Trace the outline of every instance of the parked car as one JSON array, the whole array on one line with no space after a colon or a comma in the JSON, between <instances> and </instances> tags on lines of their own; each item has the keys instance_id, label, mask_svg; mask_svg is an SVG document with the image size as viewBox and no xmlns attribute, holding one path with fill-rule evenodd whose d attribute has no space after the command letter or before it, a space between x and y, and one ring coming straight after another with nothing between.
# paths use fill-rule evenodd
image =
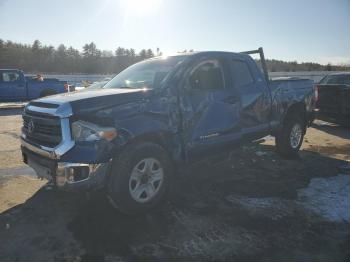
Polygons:
<instances>
[{"instance_id":1,"label":"parked car","mask_svg":"<svg viewBox=\"0 0 350 262\"><path fill-rule=\"evenodd\" d=\"M37 79L33 77L24 77L23 71L15 69L0 69L0 101L4 102L17 101L26 101L50 95L67 92L69 91L69 86L66 81L61 81L52 78L48 79Z\"/></svg>"},{"instance_id":2,"label":"parked car","mask_svg":"<svg viewBox=\"0 0 350 262\"><path fill-rule=\"evenodd\" d=\"M155 206L164 198L176 176L175 170L186 167L206 157L236 147L243 141L252 141L270 134L275 136L278 151L286 155L293 155L297 154L313 112L315 102L313 80L293 79L270 81L267 71L262 49L241 53L219 52L204 52L150 59L131 66L116 76L102 88L77 92L67 95L57 95L33 101L25 107L21 139L24 162L35 169L39 177L49 178L57 187L68 190L94 190L104 187L113 204L123 212L131 214L143 212ZM253 59L247 54L260 53L264 73L262 73Z\"/></svg>"},{"instance_id":3,"label":"parked car","mask_svg":"<svg viewBox=\"0 0 350 262\"><path fill-rule=\"evenodd\" d=\"M346 126L350 126L350 72L348 73L339 73L331 74L325 77L321 80L317 86L319 98L316 106L317 108L317 118L326 121L335 123Z\"/></svg>"}]
</instances>

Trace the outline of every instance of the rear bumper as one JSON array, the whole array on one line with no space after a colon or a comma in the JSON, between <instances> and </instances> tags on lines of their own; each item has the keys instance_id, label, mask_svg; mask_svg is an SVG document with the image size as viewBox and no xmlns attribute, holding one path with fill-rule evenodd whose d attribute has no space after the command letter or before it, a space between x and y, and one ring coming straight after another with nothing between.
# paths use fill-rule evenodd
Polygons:
<instances>
[{"instance_id":1,"label":"rear bumper","mask_svg":"<svg viewBox=\"0 0 350 262\"><path fill-rule=\"evenodd\" d=\"M343 114L335 112L329 112L318 109L316 109L316 118L327 122L344 124L345 123L346 123L350 124L350 114Z\"/></svg>"},{"instance_id":2,"label":"rear bumper","mask_svg":"<svg viewBox=\"0 0 350 262\"><path fill-rule=\"evenodd\" d=\"M111 162L96 164L79 163L59 162L56 160L44 157L39 155L22 145L22 151L23 161L35 170L39 178L45 178L60 189L68 191L85 191L96 190L104 187L109 173L110 173Z\"/></svg>"}]
</instances>

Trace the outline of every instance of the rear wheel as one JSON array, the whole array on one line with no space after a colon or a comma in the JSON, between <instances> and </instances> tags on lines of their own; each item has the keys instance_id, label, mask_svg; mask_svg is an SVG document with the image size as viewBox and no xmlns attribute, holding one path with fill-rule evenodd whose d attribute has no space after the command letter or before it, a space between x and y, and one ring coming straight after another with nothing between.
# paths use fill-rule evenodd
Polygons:
<instances>
[{"instance_id":1,"label":"rear wheel","mask_svg":"<svg viewBox=\"0 0 350 262\"><path fill-rule=\"evenodd\" d=\"M172 170L170 160L162 147L156 144L150 143L140 143L129 147L122 153L118 159L113 162L112 169L112 175L109 187L109 196L114 206L124 213L131 214L143 213L159 204L165 197L169 188Z\"/></svg>"},{"instance_id":2,"label":"rear wheel","mask_svg":"<svg viewBox=\"0 0 350 262\"><path fill-rule=\"evenodd\" d=\"M276 136L276 144L278 152L284 155L289 156L293 156L297 155L302 144L305 133L306 128L305 123L302 118L296 115L292 115L286 119L284 125L282 129Z\"/></svg>"}]
</instances>

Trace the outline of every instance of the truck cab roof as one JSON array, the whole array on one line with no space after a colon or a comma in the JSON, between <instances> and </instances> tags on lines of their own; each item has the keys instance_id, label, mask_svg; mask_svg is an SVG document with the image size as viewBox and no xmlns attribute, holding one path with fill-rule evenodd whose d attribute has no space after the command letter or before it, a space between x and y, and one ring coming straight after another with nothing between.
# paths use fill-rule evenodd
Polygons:
<instances>
[{"instance_id":1,"label":"truck cab roof","mask_svg":"<svg viewBox=\"0 0 350 262\"><path fill-rule=\"evenodd\" d=\"M163 56L166 57L179 57L183 56L183 57L187 56L204 57L208 55L232 55L239 56L243 58L250 58L250 56L246 54L237 52L221 51L195 51L197 52L181 53L177 53ZM154 57L156 58L151 58L150 60L154 59L158 59L161 57Z\"/></svg>"}]
</instances>

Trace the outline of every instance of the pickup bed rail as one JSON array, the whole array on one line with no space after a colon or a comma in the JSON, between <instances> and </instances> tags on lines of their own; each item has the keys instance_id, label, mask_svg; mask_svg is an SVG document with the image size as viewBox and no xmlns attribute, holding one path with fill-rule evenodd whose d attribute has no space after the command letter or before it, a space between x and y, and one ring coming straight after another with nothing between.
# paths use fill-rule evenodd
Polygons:
<instances>
[{"instance_id":1,"label":"pickup bed rail","mask_svg":"<svg viewBox=\"0 0 350 262\"><path fill-rule=\"evenodd\" d=\"M269 76L266 62L263 49L262 47L261 47L256 50L244 51L240 53L251 55L252 54L259 54L260 56L260 60L262 67L262 68L266 82L269 83L270 81L270 80Z\"/></svg>"}]
</instances>

